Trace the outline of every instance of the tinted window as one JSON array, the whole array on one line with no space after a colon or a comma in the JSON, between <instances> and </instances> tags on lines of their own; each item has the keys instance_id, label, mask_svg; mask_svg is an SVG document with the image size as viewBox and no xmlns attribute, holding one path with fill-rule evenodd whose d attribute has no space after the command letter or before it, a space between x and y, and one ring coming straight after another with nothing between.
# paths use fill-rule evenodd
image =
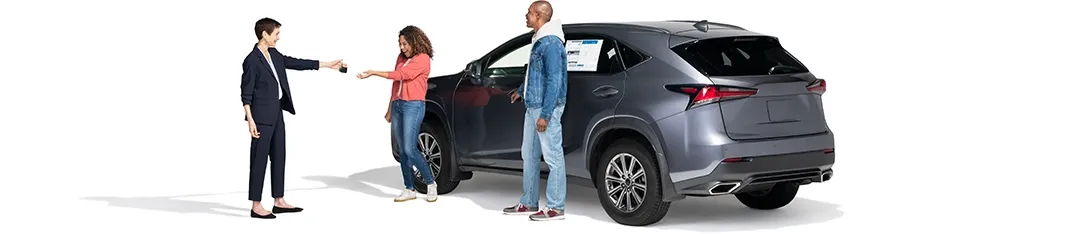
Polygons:
<instances>
[{"instance_id":1,"label":"tinted window","mask_svg":"<svg viewBox=\"0 0 1076 234\"><path fill-rule=\"evenodd\" d=\"M570 34L566 35L567 42L565 46L568 62L568 70L570 74L607 74L619 72L623 70L621 66L617 61L616 42L604 36L587 34Z\"/></svg>"},{"instance_id":2,"label":"tinted window","mask_svg":"<svg viewBox=\"0 0 1076 234\"><path fill-rule=\"evenodd\" d=\"M723 38L709 39L678 46L672 49L681 57L705 75L710 76L746 76L776 74L799 73L808 71L804 65L800 63L780 45L776 39L771 37L735 37L733 38Z\"/></svg>"},{"instance_id":3,"label":"tinted window","mask_svg":"<svg viewBox=\"0 0 1076 234\"><path fill-rule=\"evenodd\" d=\"M518 67L522 67L529 62L529 57L531 50L531 44L527 44L510 52L494 61L489 68L501 68Z\"/></svg>"},{"instance_id":4,"label":"tinted window","mask_svg":"<svg viewBox=\"0 0 1076 234\"><path fill-rule=\"evenodd\" d=\"M641 53L622 43L619 43L619 49L620 53L619 53L625 68L630 68L641 63L650 57Z\"/></svg>"},{"instance_id":5,"label":"tinted window","mask_svg":"<svg viewBox=\"0 0 1076 234\"><path fill-rule=\"evenodd\" d=\"M529 56L532 47L528 40L524 41L523 40L512 42L518 46L514 48L510 47L494 52L490 65L481 74L486 77L497 76L505 77L504 76L518 77L522 78L525 74L525 70L526 66L529 62Z\"/></svg>"}]
</instances>

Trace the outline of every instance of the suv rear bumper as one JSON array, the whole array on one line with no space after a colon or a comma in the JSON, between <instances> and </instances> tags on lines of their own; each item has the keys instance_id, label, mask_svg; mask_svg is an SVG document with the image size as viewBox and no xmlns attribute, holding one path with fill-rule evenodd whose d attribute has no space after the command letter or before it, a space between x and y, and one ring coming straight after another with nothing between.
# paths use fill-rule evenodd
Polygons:
<instances>
[{"instance_id":1,"label":"suv rear bumper","mask_svg":"<svg viewBox=\"0 0 1076 234\"><path fill-rule=\"evenodd\" d=\"M825 152L822 150L778 155L747 157L742 161L732 162L722 162L708 175L673 183L679 194L695 196L708 196L721 195L766 189L776 183L783 182L799 182L803 184L823 182L830 180L833 174L832 166L835 160L835 152Z\"/></svg>"}]
</instances>

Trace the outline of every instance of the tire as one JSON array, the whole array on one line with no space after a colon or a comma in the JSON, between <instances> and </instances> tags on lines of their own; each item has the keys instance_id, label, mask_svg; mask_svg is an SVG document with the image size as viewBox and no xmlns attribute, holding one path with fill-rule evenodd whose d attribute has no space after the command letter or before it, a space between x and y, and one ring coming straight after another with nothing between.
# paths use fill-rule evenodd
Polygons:
<instances>
[{"instance_id":1,"label":"tire","mask_svg":"<svg viewBox=\"0 0 1076 234\"><path fill-rule=\"evenodd\" d=\"M656 161L652 153L641 144L633 140L620 139L602 152L602 157L594 173L595 182L601 204L609 217L619 224L631 226L646 226L657 222L664 218L671 203L663 201L661 180ZM639 172L635 169L642 169L642 175L633 181L637 186L641 182L646 183L639 186L646 189L641 191L637 188L632 190L636 196L620 194L616 191L624 191L620 185L626 184L614 180L623 180L623 176L612 168L627 167L623 165L633 165L631 171ZM631 200L627 202L623 199L625 195ZM605 179L609 177L621 179ZM640 203L637 198L642 198Z\"/></svg>"},{"instance_id":2,"label":"tire","mask_svg":"<svg viewBox=\"0 0 1076 234\"><path fill-rule=\"evenodd\" d=\"M735 194L735 196L741 203L750 208L762 210L771 210L780 208L790 204L798 192L799 184L792 182L782 182L774 185L771 189L752 192Z\"/></svg>"},{"instance_id":3,"label":"tire","mask_svg":"<svg viewBox=\"0 0 1076 234\"><path fill-rule=\"evenodd\" d=\"M446 194L451 192L458 187L460 181L451 181L450 178L458 171L453 160L455 159L451 149L451 145L447 138L441 129L424 122L420 128L418 143L419 150L425 157L434 175L437 186L437 194ZM416 191L424 194L427 193L427 188L417 169L413 167L413 177Z\"/></svg>"}]
</instances>

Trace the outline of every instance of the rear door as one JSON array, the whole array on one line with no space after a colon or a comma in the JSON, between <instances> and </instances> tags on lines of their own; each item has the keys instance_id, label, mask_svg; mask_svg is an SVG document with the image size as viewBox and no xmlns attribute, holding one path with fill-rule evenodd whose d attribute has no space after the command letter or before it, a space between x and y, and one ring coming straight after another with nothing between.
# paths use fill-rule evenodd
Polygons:
<instances>
[{"instance_id":1,"label":"rear door","mask_svg":"<svg viewBox=\"0 0 1076 234\"><path fill-rule=\"evenodd\" d=\"M746 36L705 39L672 48L693 66L712 80L721 90L732 90L745 95L727 98L719 103L723 122L727 135L733 140L750 140L808 135L826 132L828 128L823 111L821 95L825 90L825 81L814 77L807 68L782 47L776 38L764 36Z\"/></svg>"},{"instance_id":2,"label":"rear door","mask_svg":"<svg viewBox=\"0 0 1076 234\"><path fill-rule=\"evenodd\" d=\"M623 67L618 58L617 42L609 37L597 34L568 32L565 36L567 40L565 48L568 55L569 64L568 71L567 102L562 120L565 153L569 153L579 148L588 129L588 124L601 113L608 115L615 113L615 106L622 96L623 88L626 76Z\"/></svg>"},{"instance_id":3,"label":"rear door","mask_svg":"<svg viewBox=\"0 0 1076 234\"><path fill-rule=\"evenodd\" d=\"M620 58L617 41L609 36L593 33L568 31L565 36L567 40L565 44L568 66L567 102L565 106L565 111L561 120L564 151L567 171L571 174L587 175L586 158L581 150L587 133L592 130L589 125L615 113L615 108L624 93L623 87L626 77Z\"/></svg>"}]
</instances>

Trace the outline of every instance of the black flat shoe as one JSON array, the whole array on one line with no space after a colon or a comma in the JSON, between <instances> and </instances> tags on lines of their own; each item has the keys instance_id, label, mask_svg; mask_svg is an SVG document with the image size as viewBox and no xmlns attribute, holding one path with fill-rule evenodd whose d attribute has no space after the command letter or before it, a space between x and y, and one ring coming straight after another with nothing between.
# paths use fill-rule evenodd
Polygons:
<instances>
[{"instance_id":1,"label":"black flat shoe","mask_svg":"<svg viewBox=\"0 0 1076 234\"><path fill-rule=\"evenodd\" d=\"M250 215L252 218L265 219L275 219L276 217L275 215L271 213L263 216L258 214L252 210L251 209Z\"/></svg>"},{"instance_id":2,"label":"black flat shoe","mask_svg":"<svg viewBox=\"0 0 1076 234\"><path fill-rule=\"evenodd\" d=\"M303 211L303 208L297 207L290 208L286 208L274 206L272 209L272 212L275 213L297 213Z\"/></svg>"}]
</instances>

